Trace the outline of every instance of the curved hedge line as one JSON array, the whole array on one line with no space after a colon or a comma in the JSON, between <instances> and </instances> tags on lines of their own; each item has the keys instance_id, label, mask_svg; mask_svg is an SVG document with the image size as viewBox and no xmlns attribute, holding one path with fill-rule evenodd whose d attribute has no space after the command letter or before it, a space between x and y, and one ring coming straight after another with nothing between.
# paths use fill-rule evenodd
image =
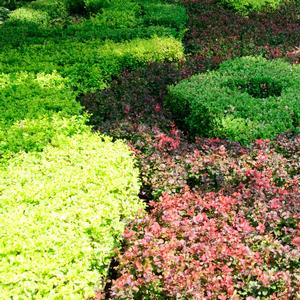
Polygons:
<instances>
[{"instance_id":1,"label":"curved hedge line","mask_svg":"<svg viewBox=\"0 0 300 300\"><path fill-rule=\"evenodd\" d=\"M156 37L148 39L134 39L130 41L121 43L115 43L111 41L89 40L84 43L70 40L63 40L59 42L52 41L42 44L24 46L19 49L5 48L0 52L0 68L3 73L24 71L37 73L40 72L51 73L55 71L67 79L69 84L75 91L81 92L88 92L107 87L112 77L118 75L123 68L135 68L152 61L176 61L183 58L183 45L177 40L170 37Z\"/></svg>"},{"instance_id":2,"label":"curved hedge line","mask_svg":"<svg viewBox=\"0 0 300 300\"><path fill-rule=\"evenodd\" d=\"M87 127L84 132L71 137L61 136L41 152L21 153L9 161L9 165L0 169L1 182L0 187L0 224L1 236L0 251L1 255L0 274L0 299L14 298L23 299L84 299L93 295L94 290L100 286L100 280L106 273L114 248L118 246L118 242L126 221L131 218L142 205L136 198L139 190L138 171L134 168L130 150L120 141L112 143L110 139L92 134Z\"/></svg>"},{"instance_id":3,"label":"curved hedge line","mask_svg":"<svg viewBox=\"0 0 300 300\"><path fill-rule=\"evenodd\" d=\"M18 72L0 75L0 221L1 238L0 295L1 299L13 298L56 299L81 299L93 295L94 290L100 287L101 278L105 276L114 248L118 246L118 242L126 221L135 214L142 205L137 198L139 189L138 172L135 168L129 149L120 141L112 143L110 139L92 133L86 124L86 115L80 115L82 109L69 85L69 80L62 78L56 71L51 74L27 72Z\"/></svg>"},{"instance_id":4,"label":"curved hedge line","mask_svg":"<svg viewBox=\"0 0 300 300\"><path fill-rule=\"evenodd\" d=\"M290 64L281 60L268 61L261 57L244 57L222 63L219 70L193 76L189 79L182 81L178 85L170 87L168 96L165 101L180 122L190 130L193 134L214 137L226 138L243 143L248 143L259 138L273 138L278 134L290 129L294 130L299 126L300 118L300 70L299 66Z\"/></svg>"}]
</instances>

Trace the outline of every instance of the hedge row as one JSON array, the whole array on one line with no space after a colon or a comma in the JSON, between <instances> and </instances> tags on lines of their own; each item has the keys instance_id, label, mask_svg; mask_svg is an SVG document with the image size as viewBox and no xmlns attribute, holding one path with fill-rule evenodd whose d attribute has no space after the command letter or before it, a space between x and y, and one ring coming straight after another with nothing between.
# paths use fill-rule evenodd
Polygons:
<instances>
[{"instance_id":1,"label":"hedge row","mask_svg":"<svg viewBox=\"0 0 300 300\"><path fill-rule=\"evenodd\" d=\"M95 38L103 40L111 39L117 42L138 38L150 37L154 35L163 36L172 36L181 39L183 35L187 21L187 15L185 10L181 5L169 4L157 0L148 2L138 1L111 1L109 5L96 14L91 15L89 18L77 18L75 23L72 18L67 16L67 9L63 0L54 0L48 1L40 0L36 0L25 6L17 9L10 13L9 19L5 23L0 29L2 37L0 45L4 46L8 44L15 47L21 44L31 44L41 43L44 38L56 41L70 38L80 40ZM3 11L3 18L7 15L7 11Z\"/></svg>"},{"instance_id":2,"label":"hedge row","mask_svg":"<svg viewBox=\"0 0 300 300\"><path fill-rule=\"evenodd\" d=\"M50 73L57 70L62 75L68 79L71 86L75 89L81 92L85 92L103 88L107 86L112 77L117 75L121 72L122 68L135 68L146 63L151 61L178 60L183 58L183 47L181 43L173 38L164 38L155 37L146 40L137 39L124 43L115 43L110 41L104 42L96 40L86 41L85 43L68 40L59 43L51 42L39 45L25 46L18 49L4 48L0 53L0 69L4 72L17 72L22 71Z\"/></svg>"},{"instance_id":3,"label":"hedge row","mask_svg":"<svg viewBox=\"0 0 300 300\"><path fill-rule=\"evenodd\" d=\"M142 205L137 198L139 187L137 180L138 172L133 166L133 162L129 149L121 142L112 143L110 139L90 133L87 127L82 132L71 137L61 134L40 152L20 153L10 160L8 166L0 168L1 179L0 214L1 242L0 291L1 299L66 299L85 299L93 294L96 288L102 288L101 281L105 276L113 251L119 244L119 239L126 223ZM74 120L64 120L69 127L74 126Z\"/></svg>"},{"instance_id":4,"label":"hedge row","mask_svg":"<svg viewBox=\"0 0 300 300\"><path fill-rule=\"evenodd\" d=\"M170 93L166 100L166 104L170 107L178 120L184 126L193 134L210 137L228 138L246 144L258 138L272 139L277 135L288 130L296 130L300 123L300 108L299 104L300 72L299 66L290 64L281 60L268 61L260 57L242 57L222 63L219 70L193 76L189 79L182 81L178 85L170 87Z\"/></svg>"},{"instance_id":5,"label":"hedge row","mask_svg":"<svg viewBox=\"0 0 300 300\"><path fill-rule=\"evenodd\" d=\"M86 116L80 116L81 107L75 99L77 95L71 89L67 81L55 72L51 74L21 72L0 75L0 171L1 175L0 196L1 243L0 250L2 258L0 269L0 294L2 299L17 297L24 298L50 299L65 297L75 299L80 299L93 295L94 290L101 287L100 280L105 276L114 248L118 246L119 238L125 224L142 205L137 198L139 189L138 174L129 150L122 142L112 143L109 138L92 134L86 124Z\"/></svg>"},{"instance_id":6,"label":"hedge row","mask_svg":"<svg viewBox=\"0 0 300 300\"><path fill-rule=\"evenodd\" d=\"M125 34L126 28L110 24L103 11L89 20L78 25L71 25L65 29L60 23L67 15L61 1L48 1L38 0L21 7L11 13L8 20L0 28L2 42L0 54L0 117L0 171L2 180L0 186L1 193L0 200L1 240L0 293L3 299L12 298L40 298L44 299L63 298L82 299L93 295L95 289L100 288L115 248L119 246L119 240L125 225L143 205L136 199L139 189L138 176L129 149L121 142L112 143L109 138L92 134L86 124L87 117L82 115L82 108L76 101L76 96L80 93L103 88L108 85L112 77L118 75L124 67L135 68L150 61L177 60L183 58L183 48L180 42L170 35L178 36L179 28L174 20L173 25L164 27L162 19L139 25L141 29L148 26L147 40L136 38L140 34ZM82 30L75 34L76 26L92 26L90 32L101 26L103 21L106 25L106 31L121 41L130 39L122 44L104 40L104 34L98 39L97 30L90 35ZM156 33L165 32L163 37L151 37L150 31ZM55 31L61 35L48 39ZM126 37L118 38L118 31ZM174 6L168 6L171 11ZM112 10L108 5L107 11ZM78 38L73 39L74 33Z\"/></svg>"}]
</instances>

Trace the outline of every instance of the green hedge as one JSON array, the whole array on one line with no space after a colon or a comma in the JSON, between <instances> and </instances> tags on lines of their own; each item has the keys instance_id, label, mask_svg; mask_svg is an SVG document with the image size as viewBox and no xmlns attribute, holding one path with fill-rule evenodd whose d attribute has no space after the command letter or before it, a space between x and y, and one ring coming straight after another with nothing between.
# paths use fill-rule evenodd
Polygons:
<instances>
[{"instance_id":1,"label":"green hedge","mask_svg":"<svg viewBox=\"0 0 300 300\"><path fill-rule=\"evenodd\" d=\"M71 39L80 41L84 41L92 39L103 40L111 39L117 42L128 40L135 38L149 38L154 35L161 36L172 36L176 38L181 39L183 35L187 21L187 15L183 6L179 5L165 3L161 1L146 2L141 0L131 1L112 1L107 5L98 13L93 15L88 18L80 18L78 22L73 23L72 18L67 16L68 5L62 0L36 0L12 12L11 17L0 28L0 47L5 47L10 44L13 48L24 44L28 45L45 43L45 39L55 42L67 41ZM5 10L2 19L4 20L7 13Z\"/></svg>"},{"instance_id":2,"label":"green hedge","mask_svg":"<svg viewBox=\"0 0 300 300\"><path fill-rule=\"evenodd\" d=\"M110 139L92 133L86 125L86 116L80 116L81 108L67 79L63 78L56 72L49 74L41 73L19 72L0 75L0 223L1 236L0 251L1 255L0 274L0 299L83 299L93 295L94 290L100 288L114 250L119 244L119 239L126 223L142 206L137 197L139 189L138 174L128 148L120 141L112 143Z\"/></svg>"},{"instance_id":3,"label":"green hedge","mask_svg":"<svg viewBox=\"0 0 300 300\"><path fill-rule=\"evenodd\" d=\"M59 112L64 116L77 115L82 111L80 104L76 100L76 96L69 86L68 80L61 77L56 71L51 74L23 72L18 72L16 73L0 74L0 126L9 126L16 121L27 118L32 119L36 118L42 115L46 115L50 116L54 113ZM9 66L7 68L9 71Z\"/></svg>"},{"instance_id":4,"label":"green hedge","mask_svg":"<svg viewBox=\"0 0 300 300\"><path fill-rule=\"evenodd\" d=\"M186 126L193 134L214 137L226 138L244 143L248 143L259 138L273 138L278 134L290 129L295 130L300 122L300 67L280 60L269 61L260 57L244 57L222 63L219 70L197 75L181 82L177 85L170 87L168 96L165 101L182 125Z\"/></svg>"},{"instance_id":5,"label":"green hedge","mask_svg":"<svg viewBox=\"0 0 300 300\"><path fill-rule=\"evenodd\" d=\"M144 16L143 18L146 25L160 25L168 27L173 27L180 31L183 31L186 25L187 21L187 14L185 8L182 6L160 2L153 2L145 2L141 5Z\"/></svg>"},{"instance_id":6,"label":"green hedge","mask_svg":"<svg viewBox=\"0 0 300 300\"><path fill-rule=\"evenodd\" d=\"M65 1L61 0L37 0L32 2L27 6L29 7L36 10L43 11L47 13L51 19L65 18L68 16L67 7Z\"/></svg>"},{"instance_id":7,"label":"green hedge","mask_svg":"<svg viewBox=\"0 0 300 300\"><path fill-rule=\"evenodd\" d=\"M97 40L86 41L86 43L78 42L71 39L55 43L53 41L40 45L25 45L20 49L4 48L0 53L0 68L4 73L25 71L28 72L41 72L50 73L56 70L64 77L68 78L69 83L77 92L87 92L105 88L108 84L113 76L118 75L123 68L134 68L152 61L165 61L163 60L175 61L183 58L183 48L182 43L171 37L154 37L146 40L142 39L136 39L128 42L120 43L116 43L109 41L104 42Z\"/></svg>"},{"instance_id":8,"label":"green hedge","mask_svg":"<svg viewBox=\"0 0 300 300\"><path fill-rule=\"evenodd\" d=\"M101 137L86 131L72 137L61 136L41 152L21 153L9 161L9 165L0 169L0 226L1 236L0 251L1 255L0 274L0 299L85 299L93 294L94 290L101 287L101 280L106 273L114 248L118 246L120 237L125 225L142 205L137 198L139 189L138 172L133 166L133 161L129 149L120 141L113 143L106 137Z\"/></svg>"},{"instance_id":9,"label":"green hedge","mask_svg":"<svg viewBox=\"0 0 300 300\"><path fill-rule=\"evenodd\" d=\"M282 0L220 0L222 4L228 5L237 11L244 15L246 15L252 12L258 12L264 10L270 11L275 9L278 8L280 4L284 3L284 1Z\"/></svg>"}]
</instances>

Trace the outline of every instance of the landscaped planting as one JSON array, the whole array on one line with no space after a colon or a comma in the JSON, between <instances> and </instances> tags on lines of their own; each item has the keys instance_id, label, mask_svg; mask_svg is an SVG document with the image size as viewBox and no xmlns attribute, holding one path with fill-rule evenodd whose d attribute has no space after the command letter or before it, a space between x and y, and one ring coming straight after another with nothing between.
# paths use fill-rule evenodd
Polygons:
<instances>
[{"instance_id":1,"label":"landscaped planting","mask_svg":"<svg viewBox=\"0 0 300 300\"><path fill-rule=\"evenodd\" d=\"M142 39L135 39L131 41L122 43L116 43L109 41L104 42L96 40L86 41L85 43L66 40L58 43L49 41L48 43L22 47L19 49L7 49L0 52L0 65L2 72L18 72L23 71L52 73L54 70L67 79L74 90L81 93L106 88L113 76L117 76L124 67L135 68L146 63L151 61L178 60L183 58L183 49L181 43L173 38L166 37L162 38L156 37L144 40ZM66 48L71 49L66 51ZM82 54L84 50L85 55Z\"/></svg>"},{"instance_id":2,"label":"landscaped planting","mask_svg":"<svg viewBox=\"0 0 300 300\"><path fill-rule=\"evenodd\" d=\"M290 145L285 138L279 138L280 144L292 149L293 155L276 152L277 147L259 139L252 150L225 144L220 141L206 140L187 147L178 142L171 144L172 138L163 137L167 143L159 143L161 156L153 154L153 159L146 160L145 167L151 166L153 183L157 183L156 189L165 185L171 192L176 183L178 188L187 184L183 192L172 196L166 193L158 201L150 203L151 211L149 215L137 219L125 232L125 252L120 257L120 264L117 269L119 276L114 283L110 296L117 299L138 299L142 297L149 299L231 299L230 297L246 299L297 299L299 295L300 258L299 237L300 232L299 149L299 135Z\"/></svg>"},{"instance_id":3,"label":"landscaped planting","mask_svg":"<svg viewBox=\"0 0 300 300\"><path fill-rule=\"evenodd\" d=\"M300 7L298 1L163 0L3 0L0 9L0 224L1 230L0 299L226 299L237 300L298 299L300 295L300 198L299 69L283 60L266 60L284 56L297 65L299 61L299 24ZM87 123L92 124L99 133L92 133Z\"/></svg>"},{"instance_id":4,"label":"landscaped planting","mask_svg":"<svg viewBox=\"0 0 300 300\"><path fill-rule=\"evenodd\" d=\"M88 119L76 98L83 92L98 90L108 86L113 77L118 75L125 67L133 69L144 65L151 61L177 61L183 58L183 46L178 38L185 25L154 25L148 29L148 22L140 21L139 10L132 10L137 16L122 26L124 19L123 8L118 1L107 3L107 10L99 12L95 8L101 1L84 1L85 14L98 13L85 21L79 16L80 24L73 23L76 18L68 15L69 6L63 1L56 0L50 1L37 0L24 3L10 1L6 6L17 9L9 13L4 8L0 28L1 39L0 64L0 162L1 184L0 202L1 238L0 299L84 299L92 296L96 290L103 288L108 267L116 249L120 246L120 238L125 226L144 205L138 198L139 188L138 171L134 166L134 161L129 148L121 141L112 142L110 138L93 133L86 123ZM125 28L139 26L137 33L127 33ZM128 1L128 10L139 6L133 1ZM101 27L106 29L99 33ZM115 41L108 40L112 36Z\"/></svg>"},{"instance_id":5,"label":"landscaped planting","mask_svg":"<svg viewBox=\"0 0 300 300\"><path fill-rule=\"evenodd\" d=\"M237 1L229 0L221 0L220 2L233 8L239 12L246 15L254 11L259 11L266 10L266 11L278 8L278 6L284 1L280 0L235 0Z\"/></svg>"},{"instance_id":6,"label":"landscaped planting","mask_svg":"<svg viewBox=\"0 0 300 300\"><path fill-rule=\"evenodd\" d=\"M212 137L226 138L243 143L248 143L259 138L271 138L290 129L296 130L300 122L300 97L298 93L300 86L300 70L298 66L293 66L286 62L278 60L269 61L259 57L244 57L223 63L218 70L195 76L181 82L177 85L170 88L170 92L165 102L170 108L179 122L183 125L193 134Z\"/></svg>"},{"instance_id":7,"label":"landscaped planting","mask_svg":"<svg viewBox=\"0 0 300 300\"><path fill-rule=\"evenodd\" d=\"M9 299L13 298L24 299L84 299L93 295L96 288L102 288L104 278L114 250L119 244L119 239L126 223L143 206L137 198L139 188L138 179L138 171L133 166L133 161L129 149L121 142L112 143L109 138L98 136L89 132L89 128L84 128L81 133L69 137L61 134L56 136L52 143L44 148L43 152L21 153L10 159L9 164L0 170L1 176L0 215L1 238L0 291L1 299ZM72 126L76 124L73 119Z\"/></svg>"}]
</instances>

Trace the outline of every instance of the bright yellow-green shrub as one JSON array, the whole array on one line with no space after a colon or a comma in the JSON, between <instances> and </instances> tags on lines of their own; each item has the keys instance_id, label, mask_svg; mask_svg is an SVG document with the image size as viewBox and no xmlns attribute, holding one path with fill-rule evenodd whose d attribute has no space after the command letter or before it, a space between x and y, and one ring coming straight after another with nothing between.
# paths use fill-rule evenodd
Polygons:
<instances>
[{"instance_id":1,"label":"bright yellow-green shrub","mask_svg":"<svg viewBox=\"0 0 300 300\"><path fill-rule=\"evenodd\" d=\"M60 76L56 71L51 74L39 73L35 74L31 72L18 72L16 73L0 74L0 127L8 127L16 121L24 119L33 119L42 115L46 115L50 116L54 113L59 112L64 116L75 115L79 114L82 110L80 105L76 100L76 94L70 89L68 81ZM9 71L9 67L8 65L7 71Z\"/></svg>"},{"instance_id":2,"label":"bright yellow-green shrub","mask_svg":"<svg viewBox=\"0 0 300 300\"><path fill-rule=\"evenodd\" d=\"M246 15L250 12L255 11L260 11L265 9L270 10L276 9L282 2L283 4L283 0L222 0L220 1L230 6L234 9L241 13Z\"/></svg>"},{"instance_id":3,"label":"bright yellow-green shrub","mask_svg":"<svg viewBox=\"0 0 300 300\"><path fill-rule=\"evenodd\" d=\"M1 255L0 274L0 299L83 299L92 295L95 288L101 286L101 276L105 275L113 250L117 245L125 224L142 205L137 198L139 188L137 171L133 166L133 162L129 149L120 141L112 143L109 138L95 135L87 131L72 137L61 136L39 153L21 153L10 161L8 166L0 168L0 228L1 236L0 251Z\"/></svg>"},{"instance_id":4,"label":"bright yellow-green shrub","mask_svg":"<svg viewBox=\"0 0 300 300\"><path fill-rule=\"evenodd\" d=\"M141 8L136 1L114 1L109 7L105 8L99 13L96 16L93 20L95 23L100 24L105 27L118 28L127 28L136 27L144 22L140 16L141 12Z\"/></svg>"},{"instance_id":5,"label":"bright yellow-green shrub","mask_svg":"<svg viewBox=\"0 0 300 300\"><path fill-rule=\"evenodd\" d=\"M35 9L22 7L13 11L9 16L9 22L16 24L21 23L19 24L25 23L29 25L40 25L44 26L48 24L50 18L47 12L41 10L37 10Z\"/></svg>"},{"instance_id":6,"label":"bright yellow-green shrub","mask_svg":"<svg viewBox=\"0 0 300 300\"><path fill-rule=\"evenodd\" d=\"M119 75L123 68L135 68L151 61L178 60L183 58L183 47L178 38L177 27L158 25L148 27L141 16L141 8L136 1L127 1L126 11L122 1L90 0L81 1L37 0L29 3L11 13L9 17L0 27L0 233L0 299L85 299L93 294L94 290L102 287L102 282L125 225L143 205L137 197L139 191L138 174L129 150L121 141L112 142L109 138L93 134L86 124L87 117L82 114L82 109L76 98L79 94L105 88L114 76ZM96 13L100 7L102 14L78 24L69 24L72 19L67 17L66 9L79 13L83 1L85 6L85 13Z\"/></svg>"}]
</instances>

